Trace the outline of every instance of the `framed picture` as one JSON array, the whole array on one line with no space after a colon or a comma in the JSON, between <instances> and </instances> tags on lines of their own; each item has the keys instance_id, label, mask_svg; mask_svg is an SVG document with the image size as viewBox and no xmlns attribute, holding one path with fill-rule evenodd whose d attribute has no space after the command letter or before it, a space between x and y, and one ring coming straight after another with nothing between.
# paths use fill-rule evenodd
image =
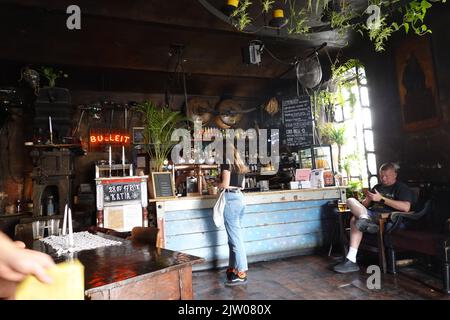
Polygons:
<instances>
[{"instance_id":1,"label":"framed picture","mask_svg":"<svg viewBox=\"0 0 450 320\"><path fill-rule=\"evenodd\" d=\"M440 114L438 94L432 53L431 50L431 42L429 37L424 36L408 38L401 42L395 52L397 79L401 107L403 128L408 131L417 131L438 126L440 123Z\"/></svg>"},{"instance_id":2,"label":"framed picture","mask_svg":"<svg viewBox=\"0 0 450 320\"><path fill-rule=\"evenodd\" d=\"M132 130L132 140L133 144L145 144L144 133L144 127L133 127Z\"/></svg>"},{"instance_id":3,"label":"framed picture","mask_svg":"<svg viewBox=\"0 0 450 320\"><path fill-rule=\"evenodd\" d=\"M138 170L142 170L142 173L147 174L149 174L150 170L149 169L149 162L150 162L148 153L137 153L136 158L135 165L136 169L136 173L138 173Z\"/></svg>"}]
</instances>

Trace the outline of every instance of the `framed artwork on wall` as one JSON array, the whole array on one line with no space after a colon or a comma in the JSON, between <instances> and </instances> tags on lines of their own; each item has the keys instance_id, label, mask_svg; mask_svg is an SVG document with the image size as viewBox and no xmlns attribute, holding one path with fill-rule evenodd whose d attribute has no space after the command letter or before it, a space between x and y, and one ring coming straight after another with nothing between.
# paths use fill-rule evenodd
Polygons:
<instances>
[{"instance_id":1,"label":"framed artwork on wall","mask_svg":"<svg viewBox=\"0 0 450 320\"><path fill-rule=\"evenodd\" d=\"M440 123L441 117L433 59L431 48L431 42L428 36L406 38L396 49L395 53L397 80L399 93L403 127L407 131L418 131L438 126Z\"/></svg>"},{"instance_id":2,"label":"framed artwork on wall","mask_svg":"<svg viewBox=\"0 0 450 320\"><path fill-rule=\"evenodd\" d=\"M132 130L132 140L133 144L143 144L145 143L144 138L144 127L133 127Z\"/></svg>"}]
</instances>

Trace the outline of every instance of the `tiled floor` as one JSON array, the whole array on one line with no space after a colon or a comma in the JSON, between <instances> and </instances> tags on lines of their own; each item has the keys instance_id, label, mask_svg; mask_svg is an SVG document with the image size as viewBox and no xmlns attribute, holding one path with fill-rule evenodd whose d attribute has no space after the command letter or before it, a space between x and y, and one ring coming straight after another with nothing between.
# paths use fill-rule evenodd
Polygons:
<instances>
[{"instance_id":1,"label":"tiled floor","mask_svg":"<svg viewBox=\"0 0 450 320\"><path fill-rule=\"evenodd\" d=\"M390 274L382 275L381 280L381 289L367 289L367 278L371 275L366 273L365 267L359 272L347 274L338 274L331 270L332 266L338 262L336 258L317 255L287 258L280 260L254 263L249 265L248 281L246 285L231 287L224 287L225 269L193 272L193 281L194 299L201 300L227 300L231 299L250 300L288 300L311 299L371 299L380 300L403 299L450 299L450 295L446 295L422 283L418 279L425 280L437 288L441 285L440 281L422 273L411 267L402 269L402 273L396 276ZM410 278L413 273L415 278Z\"/></svg>"}]
</instances>

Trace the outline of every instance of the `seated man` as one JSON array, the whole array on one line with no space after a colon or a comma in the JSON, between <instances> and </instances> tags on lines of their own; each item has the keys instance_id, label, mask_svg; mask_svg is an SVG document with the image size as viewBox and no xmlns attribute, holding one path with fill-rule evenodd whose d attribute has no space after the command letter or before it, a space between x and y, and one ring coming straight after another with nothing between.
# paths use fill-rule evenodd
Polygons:
<instances>
[{"instance_id":1,"label":"seated man","mask_svg":"<svg viewBox=\"0 0 450 320\"><path fill-rule=\"evenodd\" d=\"M359 270L356 260L357 252L363 236L363 232L375 233L378 232L378 221L380 213L396 211L408 212L410 210L414 197L412 192L407 185L401 182L397 181L397 173L399 166L394 163L384 163L379 170L379 177L382 184L378 184L370 191L365 192L366 197L361 203L357 200L353 198L347 199L347 204L353 216L350 221L350 247L347 255L345 261L335 266L334 271L341 273L355 272Z\"/></svg>"}]
</instances>

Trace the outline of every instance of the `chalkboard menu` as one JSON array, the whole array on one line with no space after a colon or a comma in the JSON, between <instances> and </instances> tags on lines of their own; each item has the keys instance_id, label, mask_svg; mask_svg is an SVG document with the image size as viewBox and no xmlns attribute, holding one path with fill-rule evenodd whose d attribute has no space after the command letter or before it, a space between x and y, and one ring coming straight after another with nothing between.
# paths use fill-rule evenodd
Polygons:
<instances>
[{"instance_id":1,"label":"chalkboard menu","mask_svg":"<svg viewBox=\"0 0 450 320\"><path fill-rule=\"evenodd\" d=\"M104 196L104 202L115 202L126 201L141 200L141 189L140 182L130 182L128 183L124 183L106 184L103 186Z\"/></svg>"},{"instance_id":2,"label":"chalkboard menu","mask_svg":"<svg viewBox=\"0 0 450 320\"><path fill-rule=\"evenodd\" d=\"M173 197L175 196L173 184L172 175L170 172L154 172L156 173L152 173L152 179L153 193L155 198L164 198Z\"/></svg>"},{"instance_id":3,"label":"chalkboard menu","mask_svg":"<svg viewBox=\"0 0 450 320\"><path fill-rule=\"evenodd\" d=\"M309 96L294 96L296 97L284 98L282 101L282 117L284 128L284 136L287 146L294 147L304 147L312 145L313 141L313 131L311 111L311 104Z\"/></svg>"}]
</instances>

